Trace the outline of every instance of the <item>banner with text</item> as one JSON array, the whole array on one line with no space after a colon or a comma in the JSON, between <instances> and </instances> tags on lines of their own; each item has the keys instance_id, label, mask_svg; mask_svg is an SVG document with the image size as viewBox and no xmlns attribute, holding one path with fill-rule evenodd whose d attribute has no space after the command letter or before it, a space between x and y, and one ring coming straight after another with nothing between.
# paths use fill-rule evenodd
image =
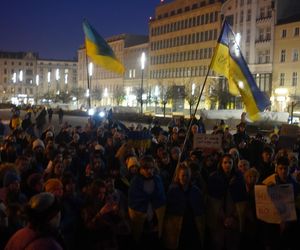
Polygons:
<instances>
[{"instance_id":1,"label":"banner with text","mask_svg":"<svg viewBox=\"0 0 300 250\"><path fill-rule=\"evenodd\" d=\"M199 133L194 135L194 139L193 146L194 149L214 149L218 150L222 148L222 135L218 134L219 135L205 134L201 134Z\"/></svg>"},{"instance_id":2,"label":"banner with text","mask_svg":"<svg viewBox=\"0 0 300 250\"><path fill-rule=\"evenodd\" d=\"M281 222L290 221L294 221L298 219L296 214L294 197L293 186L290 184L286 184L284 185L277 185L271 186L259 185L255 185L255 194L256 208L257 218L268 223L280 224Z\"/></svg>"}]
</instances>

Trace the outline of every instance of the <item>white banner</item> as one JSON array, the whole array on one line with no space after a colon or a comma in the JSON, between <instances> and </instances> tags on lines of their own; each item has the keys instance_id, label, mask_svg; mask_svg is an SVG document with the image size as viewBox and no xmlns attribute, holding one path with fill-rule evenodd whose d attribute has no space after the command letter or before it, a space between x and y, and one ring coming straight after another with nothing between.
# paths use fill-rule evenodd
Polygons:
<instances>
[{"instance_id":1,"label":"white banner","mask_svg":"<svg viewBox=\"0 0 300 250\"><path fill-rule=\"evenodd\" d=\"M201 134L199 133L194 135L194 139L193 146L194 149L214 149L218 150L222 148L222 135L220 134L216 135L206 134Z\"/></svg>"},{"instance_id":2,"label":"white banner","mask_svg":"<svg viewBox=\"0 0 300 250\"><path fill-rule=\"evenodd\" d=\"M259 185L255 185L255 192L256 210L257 218L268 223L280 224L281 222L292 221L297 220L297 217L295 207L294 195L293 188L292 184L287 184L283 185L277 185L271 186Z\"/></svg>"}]
</instances>

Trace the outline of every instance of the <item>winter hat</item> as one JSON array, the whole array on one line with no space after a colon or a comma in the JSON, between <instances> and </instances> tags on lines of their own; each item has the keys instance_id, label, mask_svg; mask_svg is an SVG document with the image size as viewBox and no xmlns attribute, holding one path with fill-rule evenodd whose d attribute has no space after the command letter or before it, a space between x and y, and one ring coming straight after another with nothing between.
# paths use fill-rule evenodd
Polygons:
<instances>
[{"instance_id":1,"label":"winter hat","mask_svg":"<svg viewBox=\"0 0 300 250\"><path fill-rule=\"evenodd\" d=\"M11 171L7 171L4 176L3 181L3 186L6 187L7 187L11 184L17 181L18 182L20 182L20 178L17 174L16 172Z\"/></svg>"},{"instance_id":2,"label":"winter hat","mask_svg":"<svg viewBox=\"0 0 300 250\"><path fill-rule=\"evenodd\" d=\"M50 138L54 136L52 131L48 131L46 134L46 138Z\"/></svg>"},{"instance_id":3,"label":"winter hat","mask_svg":"<svg viewBox=\"0 0 300 250\"><path fill-rule=\"evenodd\" d=\"M133 156L131 157L129 157L127 161L127 168L129 169L134 166L139 166L139 163L137 158Z\"/></svg>"},{"instance_id":4,"label":"winter hat","mask_svg":"<svg viewBox=\"0 0 300 250\"><path fill-rule=\"evenodd\" d=\"M44 192L38 194L33 196L28 203L26 210L29 221L33 222L35 224L41 224L49 222L60 210L60 207L58 202L54 195L50 193Z\"/></svg>"},{"instance_id":5,"label":"winter hat","mask_svg":"<svg viewBox=\"0 0 300 250\"><path fill-rule=\"evenodd\" d=\"M94 148L95 151L100 151L104 152L104 150L105 150L103 146L99 144L96 144Z\"/></svg>"},{"instance_id":6,"label":"winter hat","mask_svg":"<svg viewBox=\"0 0 300 250\"><path fill-rule=\"evenodd\" d=\"M36 147L43 147L41 148L45 149L45 146L42 140L38 139L37 139L33 142L32 147L33 151Z\"/></svg>"},{"instance_id":7,"label":"winter hat","mask_svg":"<svg viewBox=\"0 0 300 250\"><path fill-rule=\"evenodd\" d=\"M45 182L44 187L45 191L48 192L52 193L53 192L59 187L62 187L63 186L62 182L58 179L56 178L53 178L49 179Z\"/></svg>"}]
</instances>

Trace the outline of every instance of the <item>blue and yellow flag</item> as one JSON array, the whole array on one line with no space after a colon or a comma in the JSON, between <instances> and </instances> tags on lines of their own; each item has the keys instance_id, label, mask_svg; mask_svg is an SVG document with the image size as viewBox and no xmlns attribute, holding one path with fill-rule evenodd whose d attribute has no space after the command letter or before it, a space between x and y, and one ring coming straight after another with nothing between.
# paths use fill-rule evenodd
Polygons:
<instances>
[{"instance_id":1,"label":"blue and yellow flag","mask_svg":"<svg viewBox=\"0 0 300 250\"><path fill-rule=\"evenodd\" d=\"M95 64L99 65L99 66L111 71L115 72L119 74L123 74L125 70L124 66L123 65L116 57L113 51L109 45L85 19L83 23L83 28L85 35L85 42L87 54Z\"/></svg>"},{"instance_id":2,"label":"blue and yellow flag","mask_svg":"<svg viewBox=\"0 0 300 250\"><path fill-rule=\"evenodd\" d=\"M256 120L259 119L259 112L263 112L267 107L271 105L270 101L267 97L258 87L248 67L246 62L243 57L240 49L236 41L235 36L228 23L224 21L223 27L215 49L214 55L212 59L211 68L218 73L225 76L227 78L229 85L229 92L234 95L238 95L240 94L245 105L247 113L252 120Z\"/></svg>"}]
</instances>

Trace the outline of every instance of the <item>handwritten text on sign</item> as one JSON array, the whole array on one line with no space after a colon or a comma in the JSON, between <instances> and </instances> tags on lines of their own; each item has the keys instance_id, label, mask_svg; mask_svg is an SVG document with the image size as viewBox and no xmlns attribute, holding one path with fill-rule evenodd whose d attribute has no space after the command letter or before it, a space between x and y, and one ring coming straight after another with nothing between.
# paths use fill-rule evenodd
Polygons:
<instances>
[{"instance_id":1,"label":"handwritten text on sign","mask_svg":"<svg viewBox=\"0 0 300 250\"><path fill-rule=\"evenodd\" d=\"M255 194L256 208L257 218L268 223L280 224L282 222L289 221L293 221L297 219L295 208L294 195L293 188L291 184L284 185L277 185L273 186L257 185L255 187Z\"/></svg>"},{"instance_id":2,"label":"handwritten text on sign","mask_svg":"<svg viewBox=\"0 0 300 250\"><path fill-rule=\"evenodd\" d=\"M203 149L209 148L210 149L221 149L222 145L222 137L221 135L201 134L200 133L194 135L194 143L193 148L196 149L196 148Z\"/></svg>"}]
</instances>

